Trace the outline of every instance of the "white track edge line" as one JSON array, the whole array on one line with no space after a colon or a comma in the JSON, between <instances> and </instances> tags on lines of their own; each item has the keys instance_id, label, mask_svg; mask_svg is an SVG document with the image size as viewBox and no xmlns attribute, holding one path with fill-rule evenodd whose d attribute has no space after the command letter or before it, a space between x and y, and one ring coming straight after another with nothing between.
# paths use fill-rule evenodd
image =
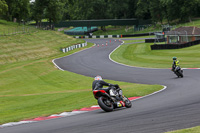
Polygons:
<instances>
[{"instance_id":1,"label":"white track edge line","mask_svg":"<svg viewBox=\"0 0 200 133\"><path fill-rule=\"evenodd\" d=\"M164 88L160 90L152 93L139 98L133 100L131 101L135 101L143 98L148 97L163 91L168 88L166 87L168 86L162 85L163 87Z\"/></svg>"},{"instance_id":2,"label":"white track edge line","mask_svg":"<svg viewBox=\"0 0 200 133\"><path fill-rule=\"evenodd\" d=\"M115 52L121 45L120 45L112 51L109 55L109 60L110 60L115 63L121 65L134 68L148 69L166 69L164 68L148 68L142 67L132 66L120 63L115 61L111 58L111 54Z\"/></svg>"},{"instance_id":3,"label":"white track edge line","mask_svg":"<svg viewBox=\"0 0 200 133\"><path fill-rule=\"evenodd\" d=\"M83 51L91 48L96 45L94 44L93 46L85 49L81 50L69 55L57 58L52 60L52 63L60 70L65 71L65 70L59 67L55 62L56 59L59 59L70 56Z\"/></svg>"}]
</instances>

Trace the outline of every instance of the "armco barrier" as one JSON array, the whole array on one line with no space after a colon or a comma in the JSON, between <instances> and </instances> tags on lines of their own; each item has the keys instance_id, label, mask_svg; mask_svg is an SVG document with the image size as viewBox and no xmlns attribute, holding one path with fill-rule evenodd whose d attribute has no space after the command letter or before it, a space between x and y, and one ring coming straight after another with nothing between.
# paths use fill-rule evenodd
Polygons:
<instances>
[{"instance_id":1,"label":"armco barrier","mask_svg":"<svg viewBox=\"0 0 200 133\"><path fill-rule=\"evenodd\" d=\"M116 38L129 37L134 37L145 36L154 35L154 33L140 33L142 34L138 34L126 35L106 35L94 36L96 35L90 36L75 36L75 38Z\"/></svg>"},{"instance_id":2,"label":"armco barrier","mask_svg":"<svg viewBox=\"0 0 200 133\"><path fill-rule=\"evenodd\" d=\"M85 42L85 43L73 45L65 48L61 48L61 51L65 53L78 48L87 46L87 42Z\"/></svg>"},{"instance_id":3,"label":"armco barrier","mask_svg":"<svg viewBox=\"0 0 200 133\"><path fill-rule=\"evenodd\" d=\"M165 42L166 38L154 39L156 38L148 38L150 39L145 39L145 43L149 43L160 42Z\"/></svg>"},{"instance_id":4,"label":"armco barrier","mask_svg":"<svg viewBox=\"0 0 200 133\"><path fill-rule=\"evenodd\" d=\"M154 33L152 32L150 33L145 33L137 34L125 35L120 35L123 37L134 37L145 36L154 35Z\"/></svg>"},{"instance_id":5,"label":"armco barrier","mask_svg":"<svg viewBox=\"0 0 200 133\"><path fill-rule=\"evenodd\" d=\"M178 49L192 46L200 44L200 40L196 40L196 41L189 42L181 44L157 44L151 45L151 50L155 50L168 49Z\"/></svg>"}]
</instances>

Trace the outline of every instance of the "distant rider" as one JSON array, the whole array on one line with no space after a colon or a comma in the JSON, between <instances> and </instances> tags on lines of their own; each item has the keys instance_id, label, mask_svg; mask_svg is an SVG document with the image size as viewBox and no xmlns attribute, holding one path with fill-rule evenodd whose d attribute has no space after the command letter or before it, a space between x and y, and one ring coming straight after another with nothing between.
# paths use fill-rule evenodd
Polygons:
<instances>
[{"instance_id":1,"label":"distant rider","mask_svg":"<svg viewBox=\"0 0 200 133\"><path fill-rule=\"evenodd\" d=\"M175 71L176 69L179 65L179 60L178 62L177 57L173 57L173 60L172 69L170 70Z\"/></svg>"}]
</instances>

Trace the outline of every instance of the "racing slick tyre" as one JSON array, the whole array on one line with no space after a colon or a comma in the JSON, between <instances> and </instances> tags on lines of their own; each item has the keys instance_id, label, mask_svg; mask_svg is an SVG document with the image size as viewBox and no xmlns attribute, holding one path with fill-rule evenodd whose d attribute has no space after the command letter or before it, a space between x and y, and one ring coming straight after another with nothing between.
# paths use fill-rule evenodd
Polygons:
<instances>
[{"instance_id":1,"label":"racing slick tyre","mask_svg":"<svg viewBox=\"0 0 200 133\"><path fill-rule=\"evenodd\" d=\"M131 108L132 106L132 105L131 101L127 98L126 97L125 104L126 109L127 108Z\"/></svg>"},{"instance_id":2,"label":"racing slick tyre","mask_svg":"<svg viewBox=\"0 0 200 133\"><path fill-rule=\"evenodd\" d=\"M113 111L114 107L113 104L108 98L104 97L99 97L98 99L98 103L101 108L102 109L107 112L109 112Z\"/></svg>"},{"instance_id":3,"label":"racing slick tyre","mask_svg":"<svg viewBox=\"0 0 200 133\"><path fill-rule=\"evenodd\" d=\"M183 77L183 74L181 70L179 71L180 77L184 78Z\"/></svg>"}]
</instances>

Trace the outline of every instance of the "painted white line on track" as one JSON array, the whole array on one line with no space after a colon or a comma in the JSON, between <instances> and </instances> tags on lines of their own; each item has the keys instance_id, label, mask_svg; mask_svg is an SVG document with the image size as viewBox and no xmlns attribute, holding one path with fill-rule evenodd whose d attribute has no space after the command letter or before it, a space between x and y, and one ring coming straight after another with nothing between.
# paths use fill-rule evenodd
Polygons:
<instances>
[{"instance_id":1,"label":"painted white line on track","mask_svg":"<svg viewBox=\"0 0 200 133\"><path fill-rule=\"evenodd\" d=\"M160 90L152 93L148 95L145 95L145 96L132 100L134 101L147 97L151 96L160 92L165 91L163 90L167 89L167 86L163 85L162 84L163 88L163 89Z\"/></svg>"},{"instance_id":2,"label":"painted white line on track","mask_svg":"<svg viewBox=\"0 0 200 133\"><path fill-rule=\"evenodd\" d=\"M64 69L60 68L55 62L56 59L53 59L52 62L58 69L64 71ZM58 57L57 59L59 59Z\"/></svg>"},{"instance_id":3,"label":"painted white line on track","mask_svg":"<svg viewBox=\"0 0 200 133\"><path fill-rule=\"evenodd\" d=\"M70 116L82 113L89 112L87 111L74 111L70 112L64 112L60 114L54 114L50 116L58 116L63 117Z\"/></svg>"},{"instance_id":4,"label":"painted white line on track","mask_svg":"<svg viewBox=\"0 0 200 133\"><path fill-rule=\"evenodd\" d=\"M200 68L180 68L183 69L188 69L195 70L200 69Z\"/></svg>"},{"instance_id":5,"label":"painted white line on track","mask_svg":"<svg viewBox=\"0 0 200 133\"><path fill-rule=\"evenodd\" d=\"M109 60L110 60L115 63L121 65L134 68L148 69L166 69L164 68L150 68L140 67L132 66L120 63L115 61L111 58L111 54L117 50L121 45L120 45L112 51L109 55Z\"/></svg>"},{"instance_id":6,"label":"painted white line on track","mask_svg":"<svg viewBox=\"0 0 200 133\"><path fill-rule=\"evenodd\" d=\"M24 124L36 122L37 121L21 121L19 122L12 122L1 125L0 124L0 128L14 126Z\"/></svg>"}]
</instances>

